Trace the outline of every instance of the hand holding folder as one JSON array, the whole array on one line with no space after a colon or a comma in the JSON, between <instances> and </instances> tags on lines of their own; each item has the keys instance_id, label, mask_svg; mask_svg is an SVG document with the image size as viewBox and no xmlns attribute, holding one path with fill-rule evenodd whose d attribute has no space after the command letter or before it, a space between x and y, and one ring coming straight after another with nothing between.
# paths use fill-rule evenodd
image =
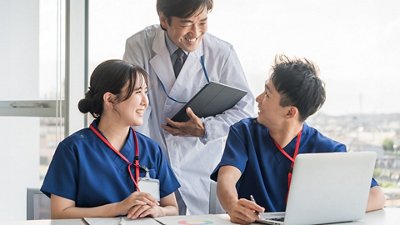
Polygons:
<instances>
[{"instance_id":1,"label":"hand holding folder","mask_svg":"<svg viewBox=\"0 0 400 225\"><path fill-rule=\"evenodd\" d=\"M193 111L199 118L218 115L231 108L242 98L248 93L243 90L229 86L225 84L213 82L210 82L202 88L196 95L189 100L181 110L176 113L172 119L173 121L180 122L185 122L189 120L186 112L186 108L190 107Z\"/></svg>"}]
</instances>

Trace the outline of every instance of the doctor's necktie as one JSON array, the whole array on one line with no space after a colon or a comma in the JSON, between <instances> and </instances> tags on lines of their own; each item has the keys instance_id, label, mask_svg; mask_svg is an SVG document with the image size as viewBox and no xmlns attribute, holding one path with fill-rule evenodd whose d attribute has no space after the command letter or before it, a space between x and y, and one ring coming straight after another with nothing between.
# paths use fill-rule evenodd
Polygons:
<instances>
[{"instance_id":1,"label":"doctor's necktie","mask_svg":"<svg viewBox=\"0 0 400 225\"><path fill-rule=\"evenodd\" d=\"M182 49L178 48L174 53L176 56L176 60L173 66L174 71L175 75L176 79L177 78L187 57L187 56Z\"/></svg>"}]
</instances>

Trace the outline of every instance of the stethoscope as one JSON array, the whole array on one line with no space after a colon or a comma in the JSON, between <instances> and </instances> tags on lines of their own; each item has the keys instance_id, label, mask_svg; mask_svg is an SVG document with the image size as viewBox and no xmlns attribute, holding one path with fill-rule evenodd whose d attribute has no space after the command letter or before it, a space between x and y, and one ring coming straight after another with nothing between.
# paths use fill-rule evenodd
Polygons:
<instances>
[{"instance_id":1,"label":"stethoscope","mask_svg":"<svg viewBox=\"0 0 400 225\"><path fill-rule=\"evenodd\" d=\"M185 104L188 102L180 101L172 97L168 94L164 85L162 81L158 78L160 82L162 88L168 99L169 99L175 102L183 104ZM205 67L204 56L204 55L200 57L200 63L201 63L204 75L207 81L208 84L210 82L209 79L207 71Z\"/></svg>"},{"instance_id":2,"label":"stethoscope","mask_svg":"<svg viewBox=\"0 0 400 225\"><path fill-rule=\"evenodd\" d=\"M133 182L135 186L137 191L140 191L138 183L139 181L139 171L140 167L139 162L139 152L138 141L137 136L135 131L131 128L133 134L135 147L135 152L134 163L132 163L123 155L113 147L109 141L91 124L89 127L94 133L97 137L98 137L112 150L123 160L128 164L128 170L130 177ZM133 177L133 175L131 171L131 165L133 164L135 167L135 177Z\"/></svg>"}]
</instances>

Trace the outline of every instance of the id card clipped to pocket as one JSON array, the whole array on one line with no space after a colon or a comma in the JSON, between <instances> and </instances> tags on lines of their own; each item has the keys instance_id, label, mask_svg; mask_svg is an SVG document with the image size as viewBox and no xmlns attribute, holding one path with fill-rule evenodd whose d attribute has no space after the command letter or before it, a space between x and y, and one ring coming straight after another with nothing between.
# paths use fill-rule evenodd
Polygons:
<instances>
[{"instance_id":1,"label":"id card clipped to pocket","mask_svg":"<svg viewBox=\"0 0 400 225\"><path fill-rule=\"evenodd\" d=\"M160 201L160 187L159 180L157 179L150 178L150 176L148 170L146 170L146 175L145 177L141 177L138 184L140 191L145 192L150 194L158 201Z\"/></svg>"}]
</instances>

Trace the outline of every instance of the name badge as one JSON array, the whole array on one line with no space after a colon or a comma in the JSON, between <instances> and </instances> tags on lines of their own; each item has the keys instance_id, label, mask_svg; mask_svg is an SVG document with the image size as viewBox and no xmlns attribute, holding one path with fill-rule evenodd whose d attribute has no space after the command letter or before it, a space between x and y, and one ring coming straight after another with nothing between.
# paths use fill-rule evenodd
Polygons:
<instances>
[{"instance_id":1,"label":"name badge","mask_svg":"<svg viewBox=\"0 0 400 225\"><path fill-rule=\"evenodd\" d=\"M158 201L160 201L160 187L159 180L157 179L150 178L150 176L147 167L146 170L146 176L140 178L138 185L141 192L145 192L148 193Z\"/></svg>"}]
</instances>

